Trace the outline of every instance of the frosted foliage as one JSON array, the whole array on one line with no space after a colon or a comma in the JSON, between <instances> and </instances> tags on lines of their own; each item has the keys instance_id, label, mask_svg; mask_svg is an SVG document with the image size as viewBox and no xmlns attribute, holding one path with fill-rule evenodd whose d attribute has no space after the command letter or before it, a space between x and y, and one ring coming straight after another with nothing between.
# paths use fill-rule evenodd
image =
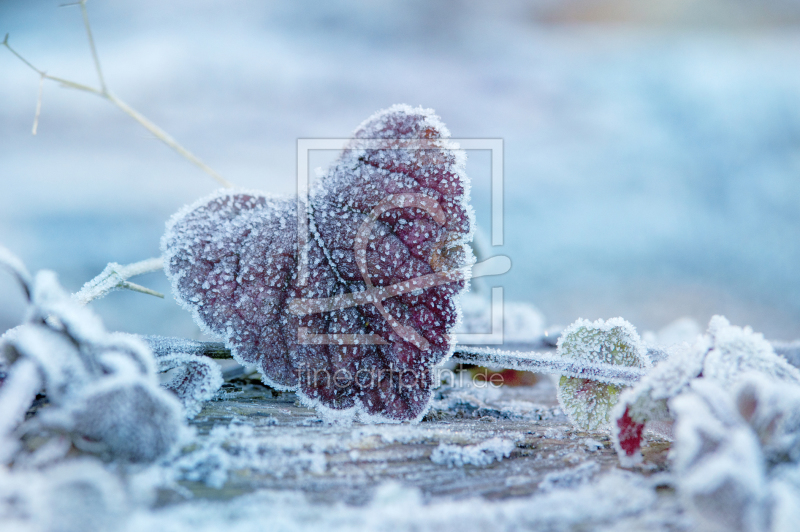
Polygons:
<instances>
[{"instance_id":1,"label":"frosted foliage","mask_svg":"<svg viewBox=\"0 0 800 532\"><path fill-rule=\"evenodd\" d=\"M461 467L467 465L486 466L495 461L499 461L509 456L516 446L511 440L499 438L492 438L479 444L463 446L442 443L431 453L431 460L435 463L452 467Z\"/></svg>"},{"instance_id":2,"label":"frosted foliage","mask_svg":"<svg viewBox=\"0 0 800 532\"><path fill-rule=\"evenodd\" d=\"M583 319L578 320L564 330L558 341L557 346L559 355L581 361L593 363L603 363L633 367L645 368L650 365L646 357L646 351L634 327L628 322L621 318L614 318L606 321L600 320L593 322Z\"/></svg>"},{"instance_id":3,"label":"frosted foliage","mask_svg":"<svg viewBox=\"0 0 800 532\"><path fill-rule=\"evenodd\" d=\"M680 493L703 530L754 532L764 530L766 522L765 510L767 494L763 457L756 436L736 412L730 397L717 383L707 379L692 382L691 391L671 400L670 406L676 417L676 441L673 447L674 467Z\"/></svg>"},{"instance_id":4,"label":"frosted foliage","mask_svg":"<svg viewBox=\"0 0 800 532\"><path fill-rule=\"evenodd\" d=\"M800 371L781 357L776 355L770 343L759 333L754 333L748 326L744 328L733 326L722 316L714 316L710 322L708 332L713 342L713 349L706 355L703 371L704 376L724 383L734 383L743 372L756 371L782 381L787 381L800 384Z\"/></svg>"},{"instance_id":5,"label":"frosted foliage","mask_svg":"<svg viewBox=\"0 0 800 532\"><path fill-rule=\"evenodd\" d=\"M160 372L169 372L169 379L162 383L162 387L174 393L183 404L187 417L194 417L200 412L203 402L212 399L223 384L222 372L218 364L208 358L190 354L173 353L157 357L158 368Z\"/></svg>"},{"instance_id":6,"label":"frosted foliage","mask_svg":"<svg viewBox=\"0 0 800 532\"><path fill-rule=\"evenodd\" d=\"M180 211L169 221L162 242L166 270L176 296L205 331L223 339L239 362L259 367L267 383L280 389L291 389L328 419L353 418L394 421L421 419L431 403L432 367L451 354L453 346L451 332L458 319L457 297L466 285L466 270L473 260L469 244L473 227L468 180L464 172L465 154L445 140L450 134L431 110L398 105L375 114L361 125L340 157L315 185L299 214L308 215L309 242L299 250L297 200L270 197L260 193L220 191Z\"/></svg>"},{"instance_id":7,"label":"frosted foliage","mask_svg":"<svg viewBox=\"0 0 800 532\"><path fill-rule=\"evenodd\" d=\"M581 319L566 328L557 342L558 355L584 363L603 363L628 367L649 368L651 364L647 352L633 326L621 318L614 318L607 321L599 320L592 322ZM569 377L561 377L558 388L558 400L564 411L576 426L585 430L597 430L608 426L610 412L617 402L621 387L588 379Z\"/></svg>"},{"instance_id":8,"label":"frosted foliage","mask_svg":"<svg viewBox=\"0 0 800 532\"><path fill-rule=\"evenodd\" d=\"M800 384L800 372L782 357L775 354L769 342L749 328L733 327L724 317L716 316L711 320L707 334L700 337L692 345L684 344L669 348L669 357L660 363L645 377L631 389L624 392L612 414L616 426L612 436L621 459L636 461L640 459L639 451L642 429L656 422L670 422L674 419L667 402L689 389L690 385L698 379L710 380L729 390L735 387L743 376L754 372L769 378L776 383Z\"/></svg>"},{"instance_id":9,"label":"frosted foliage","mask_svg":"<svg viewBox=\"0 0 800 532\"><path fill-rule=\"evenodd\" d=\"M72 450L95 455L107 460L136 463L150 463L173 449L183 430L181 406L174 396L159 387L152 353L144 343L130 335L107 333L98 318L89 310L82 307L63 291L52 272L42 271L25 288L30 297L26 323L6 333L0 342L0 350L11 363L7 383L0 388L0 427L6 433L21 422L18 409L28 409L37 391L43 390L49 402L49 407L40 409L18 429L18 433L35 435L40 444L30 448L17 442L6 442L0 454L5 462L16 456L17 464L29 460L36 461L37 449L61 450L62 456ZM25 403L8 408L6 389L13 383L17 388L14 398L27 397ZM42 441L66 442L66 445L41 446ZM22 380L32 366L37 370Z\"/></svg>"},{"instance_id":10,"label":"frosted foliage","mask_svg":"<svg viewBox=\"0 0 800 532\"><path fill-rule=\"evenodd\" d=\"M603 383L587 379L560 377L558 391L558 399L563 411L567 414L573 424L584 430L597 430L605 427L609 421L609 413L616 404L620 393L620 387L616 385Z\"/></svg>"},{"instance_id":11,"label":"frosted foliage","mask_svg":"<svg viewBox=\"0 0 800 532\"><path fill-rule=\"evenodd\" d=\"M759 442L767 464L772 467L785 463L800 464L800 386L777 382L755 372L745 378L736 395L736 406L739 413L754 431Z\"/></svg>"}]
</instances>

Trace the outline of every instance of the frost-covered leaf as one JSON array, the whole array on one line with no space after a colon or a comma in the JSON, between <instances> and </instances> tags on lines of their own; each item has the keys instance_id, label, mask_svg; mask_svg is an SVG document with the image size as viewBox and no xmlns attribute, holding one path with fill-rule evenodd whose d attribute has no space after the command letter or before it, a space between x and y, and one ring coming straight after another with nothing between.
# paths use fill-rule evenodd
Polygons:
<instances>
[{"instance_id":1,"label":"frost-covered leaf","mask_svg":"<svg viewBox=\"0 0 800 532\"><path fill-rule=\"evenodd\" d=\"M758 438L768 466L772 467L785 462L800 463L800 386L783 382L777 382L758 373L754 373L745 378L735 394L735 401L738 412L753 430Z\"/></svg>"},{"instance_id":2,"label":"frost-covered leaf","mask_svg":"<svg viewBox=\"0 0 800 532\"><path fill-rule=\"evenodd\" d=\"M768 490L763 456L756 435L738 414L729 394L717 383L709 379L698 379L692 382L689 391L671 400L670 408L676 416L676 440L673 446L674 471L678 481L678 491L693 514L701 530L728 532L758 532L766 529Z\"/></svg>"},{"instance_id":3,"label":"frost-covered leaf","mask_svg":"<svg viewBox=\"0 0 800 532\"><path fill-rule=\"evenodd\" d=\"M585 320L578 320L564 331L558 342L558 355L586 363L603 363L631 367L647 368L651 366L646 351L634 327L622 318L614 318L607 321L599 320L592 322ZM621 387L588 379L565 377L560 378L558 389L558 398L563 410L575 425L585 430L596 430L607 426L609 422L609 413L617 402Z\"/></svg>"},{"instance_id":4,"label":"frost-covered leaf","mask_svg":"<svg viewBox=\"0 0 800 532\"><path fill-rule=\"evenodd\" d=\"M33 436L38 448L47 447L42 441L67 439L77 450L121 462L151 462L168 453L182 437L184 429L180 404L173 395L159 387L153 355L142 341L130 335L108 333L97 316L77 303L63 290L52 272L40 271L28 286L31 295L27 322L3 335L0 341L0 350L10 362L8 381L0 389L0 438L4 437L22 421L19 415L20 408L27 409L34 395L42 388L48 400L48 408L41 408L17 430L20 434ZM2 461L7 462L15 452L35 451L13 442L1 447ZM19 462L34 463L43 459L32 456L17 456ZM16 402L5 399L11 393ZM65 453L70 449L55 445Z\"/></svg>"},{"instance_id":5,"label":"frost-covered leaf","mask_svg":"<svg viewBox=\"0 0 800 532\"><path fill-rule=\"evenodd\" d=\"M174 393L183 404L187 417L193 417L199 413L202 407L202 403L213 398L223 383L222 373L218 364L205 357L190 354L177 353L157 357L159 372L169 372L169 380L162 383L162 387Z\"/></svg>"},{"instance_id":6,"label":"frost-covered leaf","mask_svg":"<svg viewBox=\"0 0 800 532\"><path fill-rule=\"evenodd\" d=\"M420 420L430 404L433 366L452 353L451 332L459 317L456 298L465 286L466 268L473 261L469 245L472 228L464 154L447 141L448 131L431 110L396 105L369 118L358 129L341 156L315 186L300 212L307 211L311 239L302 250L298 243L298 201L249 192L220 191L180 211L170 220L162 243L166 269L176 297L191 312L204 331L224 339L238 362L258 365L267 383L280 389L296 389L301 399L331 418L357 415L370 420Z\"/></svg>"},{"instance_id":7,"label":"frost-covered leaf","mask_svg":"<svg viewBox=\"0 0 800 532\"><path fill-rule=\"evenodd\" d=\"M669 349L670 356L659 364L633 388L623 392L612 414L615 426L612 435L619 457L624 463L633 463L641 460L640 450L642 433L645 427L656 429L660 426L668 429L674 418L668 405L668 401L689 389L690 384L698 379L708 379L729 390L737 386L742 376L756 372L777 382L800 384L800 372L782 357L775 354L770 344L759 334L750 329L733 326L723 317L716 316L711 319L708 333L696 341L693 345L683 344ZM670 436L667 430L663 435Z\"/></svg>"}]
</instances>

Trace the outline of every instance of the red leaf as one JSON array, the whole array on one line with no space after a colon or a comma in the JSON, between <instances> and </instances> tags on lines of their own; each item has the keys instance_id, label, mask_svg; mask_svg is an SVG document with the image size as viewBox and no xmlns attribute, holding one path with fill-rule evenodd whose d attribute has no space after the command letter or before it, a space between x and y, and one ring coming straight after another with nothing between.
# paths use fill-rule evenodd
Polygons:
<instances>
[{"instance_id":1,"label":"red leaf","mask_svg":"<svg viewBox=\"0 0 800 532\"><path fill-rule=\"evenodd\" d=\"M162 245L176 298L192 311L196 320L207 332L222 337L240 362L258 365L269 384L284 389L295 389L308 404L321 405L327 415L343 414L394 420L421 419L430 403L433 366L451 354L451 331L458 317L456 298L465 285L465 268L471 264L471 208L468 202L468 180L463 170L465 156L444 139L450 135L432 111L396 105L371 117L358 128L353 140L300 208L308 211L310 235L305 258L298 248L297 201L252 193L221 191L179 212L170 220Z\"/></svg>"}]
</instances>

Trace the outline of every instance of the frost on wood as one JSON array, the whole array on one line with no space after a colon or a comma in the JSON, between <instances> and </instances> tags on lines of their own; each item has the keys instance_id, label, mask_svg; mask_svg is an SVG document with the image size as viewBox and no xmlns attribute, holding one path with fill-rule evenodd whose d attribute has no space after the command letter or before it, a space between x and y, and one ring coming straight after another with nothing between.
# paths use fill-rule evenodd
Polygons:
<instances>
[{"instance_id":1,"label":"frost on wood","mask_svg":"<svg viewBox=\"0 0 800 532\"><path fill-rule=\"evenodd\" d=\"M649 368L651 364L647 352L633 326L621 318L615 318L607 321L599 320L592 322L585 320L578 320L565 330L558 341L558 355L584 363L602 363L628 367ZM559 382L558 399L564 411L575 425L585 430L595 430L606 427L609 422L609 413L616 403L621 389L618 385L599 382L592 380L562 376Z\"/></svg>"},{"instance_id":2,"label":"frost on wood","mask_svg":"<svg viewBox=\"0 0 800 532\"><path fill-rule=\"evenodd\" d=\"M774 352L770 343L750 329L733 326L723 317L715 316L710 322L707 334L699 338L693 345L683 344L669 349L670 356L659 364L633 388L624 392L612 414L615 426L612 434L619 456L624 463L634 463L641 460L640 450L642 433L645 428L652 428L668 436L673 417L667 401L689 389L690 384L697 379L708 379L728 390L737 384L743 375L754 372L770 378L775 382L800 383L800 371Z\"/></svg>"},{"instance_id":3,"label":"frost on wood","mask_svg":"<svg viewBox=\"0 0 800 532\"><path fill-rule=\"evenodd\" d=\"M450 467L461 467L467 465L486 466L495 461L499 461L509 456L516 446L511 440L500 438L493 438L479 444L464 446L454 445L441 443L431 454L431 462Z\"/></svg>"},{"instance_id":4,"label":"frost on wood","mask_svg":"<svg viewBox=\"0 0 800 532\"><path fill-rule=\"evenodd\" d=\"M307 204L293 199L274 198L259 193L221 191L180 211L169 222L162 243L166 269L176 296L205 331L224 339L238 362L258 365L267 383L279 389L296 389L304 402L317 406L323 415L332 419L357 415L366 420L420 420L430 405L433 367L452 352L451 332L458 319L457 297L464 287L472 255L468 245L472 229L468 179L464 173L465 154L446 140L450 133L430 110L399 105L375 114L360 126L342 154L312 190ZM298 214L304 219L307 212L309 240L302 248L298 242Z\"/></svg>"},{"instance_id":5,"label":"frost on wood","mask_svg":"<svg viewBox=\"0 0 800 532\"><path fill-rule=\"evenodd\" d=\"M81 306L63 291L52 272L41 271L32 279L24 280L26 293L30 295L26 323L4 334L0 343L0 350L9 363L8 378L0 390L0 424L6 437L2 451L5 462L17 453L17 460L36 460L37 453L43 449L48 452L55 448L40 444L41 440L64 441L68 445L59 447L63 454L73 450L98 456L107 460L135 463L152 462L173 449L183 430L181 406L173 396L158 386L155 363L149 349L139 340L129 335L108 333L94 314ZM47 408L39 408L33 417L23 422L21 415L41 389L49 402ZM8 436L10 430L33 437L20 443ZM29 441L40 441L33 447L26 447ZM25 459L19 453L31 455Z\"/></svg>"}]
</instances>

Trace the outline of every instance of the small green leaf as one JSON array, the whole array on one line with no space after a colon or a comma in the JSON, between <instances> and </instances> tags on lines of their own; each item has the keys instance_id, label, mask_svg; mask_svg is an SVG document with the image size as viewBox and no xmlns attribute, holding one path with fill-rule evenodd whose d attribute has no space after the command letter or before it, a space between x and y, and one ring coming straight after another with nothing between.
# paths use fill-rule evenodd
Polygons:
<instances>
[{"instance_id":1,"label":"small green leaf","mask_svg":"<svg viewBox=\"0 0 800 532\"><path fill-rule=\"evenodd\" d=\"M607 321L599 320L592 322L585 320L578 320L565 330L558 342L558 354L580 362L613 364L622 366L648 368L650 364L646 351L634 327L622 318L614 318ZM622 387L582 378L561 377L558 388L558 397L560 405L575 426L584 430L598 430L607 427L609 423L609 413L617 402Z\"/></svg>"}]
</instances>

